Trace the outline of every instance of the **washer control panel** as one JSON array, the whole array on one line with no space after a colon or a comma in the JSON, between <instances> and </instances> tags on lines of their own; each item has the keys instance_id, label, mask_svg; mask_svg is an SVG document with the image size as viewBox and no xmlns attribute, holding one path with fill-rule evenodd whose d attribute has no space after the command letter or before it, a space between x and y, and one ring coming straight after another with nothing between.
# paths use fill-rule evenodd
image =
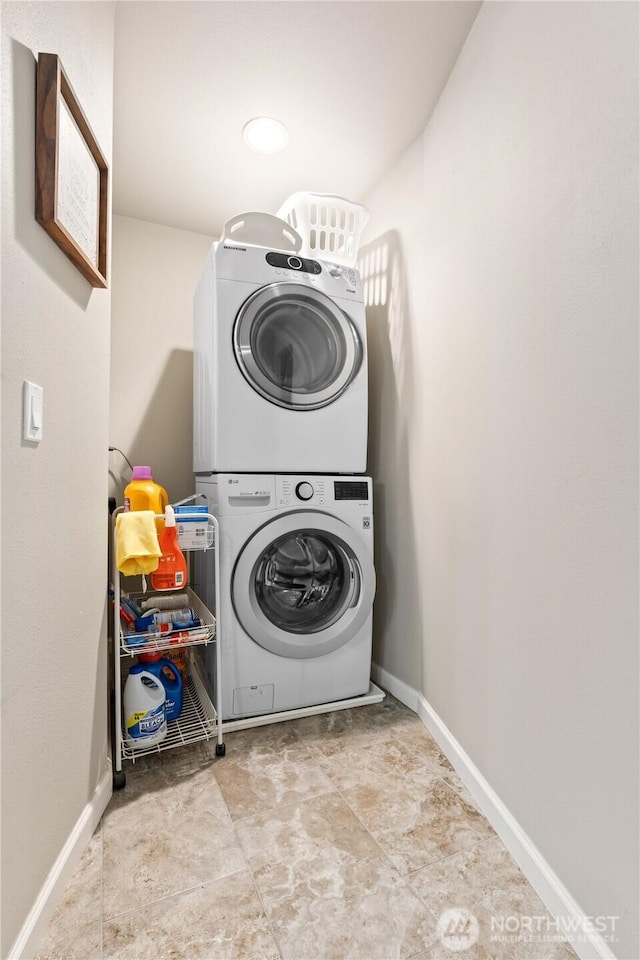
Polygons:
<instances>
[{"instance_id":1,"label":"washer control panel","mask_svg":"<svg viewBox=\"0 0 640 960\"><path fill-rule=\"evenodd\" d=\"M357 508L369 504L371 499L370 478L312 475L304 476L276 476L276 503L278 507L292 507L311 506L316 507L339 503L343 506L350 504Z\"/></svg>"},{"instance_id":2,"label":"washer control panel","mask_svg":"<svg viewBox=\"0 0 640 960\"><path fill-rule=\"evenodd\" d=\"M293 506L308 505L321 506L330 501L332 492L331 484L323 477L285 477L277 477L277 502L279 506Z\"/></svg>"}]
</instances>

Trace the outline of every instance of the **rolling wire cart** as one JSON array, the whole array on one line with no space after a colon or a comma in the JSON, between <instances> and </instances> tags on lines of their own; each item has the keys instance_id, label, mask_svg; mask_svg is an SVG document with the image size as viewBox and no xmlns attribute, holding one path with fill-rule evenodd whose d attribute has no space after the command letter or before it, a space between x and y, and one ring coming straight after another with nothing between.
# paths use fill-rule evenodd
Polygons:
<instances>
[{"instance_id":1,"label":"rolling wire cart","mask_svg":"<svg viewBox=\"0 0 640 960\"><path fill-rule=\"evenodd\" d=\"M113 669L114 673L113 760L114 764L113 785L115 790L123 788L127 782L122 761L129 760L134 763L138 758L200 741L216 738L215 754L224 757L225 749L221 719L221 688L220 621L216 612L216 618L189 586L172 591L149 591L129 595L138 600L165 596L170 592L188 594L188 604L202 625L190 628L177 627L165 633L153 635L133 632L121 618L121 575L116 565L115 518L125 508L119 507L113 512L112 549L114 621ZM164 740L151 746L131 747L127 742L122 700L123 678L138 654L177 651L186 651L189 676L184 681L182 710L178 718L168 722L168 733ZM212 514L181 512L176 523L206 523L206 530L202 530L202 543L184 546L178 541L187 558L193 550L213 550L214 564L215 597L220 597L219 568L217 550L219 539L218 521ZM202 673L200 651L210 643L215 643L216 672L214 703L210 698ZM194 495L174 505L184 507L204 498Z\"/></svg>"}]
</instances>

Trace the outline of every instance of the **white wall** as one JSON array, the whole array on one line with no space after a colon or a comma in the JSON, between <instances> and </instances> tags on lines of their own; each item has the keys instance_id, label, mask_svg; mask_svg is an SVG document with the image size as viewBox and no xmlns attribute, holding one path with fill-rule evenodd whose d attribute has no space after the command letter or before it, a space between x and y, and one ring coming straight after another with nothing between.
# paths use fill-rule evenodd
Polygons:
<instances>
[{"instance_id":1,"label":"white wall","mask_svg":"<svg viewBox=\"0 0 640 960\"><path fill-rule=\"evenodd\" d=\"M377 480L378 591L375 660L424 694L587 913L620 915L618 957L638 957L638 542L638 6L624 3L484 4L425 133L367 199L372 214L363 264L370 280L385 273L386 301L370 308L372 387L371 468Z\"/></svg>"},{"instance_id":2,"label":"white wall","mask_svg":"<svg viewBox=\"0 0 640 960\"><path fill-rule=\"evenodd\" d=\"M112 156L113 3L4 3L2 7L2 745L2 957L7 955L48 873L107 768L106 606L107 560L107 449L110 291L92 289L34 219L34 138L35 60L39 51L58 53L107 160ZM38 446L21 441L21 395L23 378L44 386L44 439Z\"/></svg>"},{"instance_id":3,"label":"white wall","mask_svg":"<svg viewBox=\"0 0 640 960\"><path fill-rule=\"evenodd\" d=\"M152 465L155 479L166 488L171 502L183 499L194 492L192 461L192 364L193 360L192 309L193 295L213 239L207 236L115 215L113 230L113 275L110 444L119 447L134 464ZM110 456L111 491L120 504L130 472L119 454L113 452Z\"/></svg>"}]
</instances>

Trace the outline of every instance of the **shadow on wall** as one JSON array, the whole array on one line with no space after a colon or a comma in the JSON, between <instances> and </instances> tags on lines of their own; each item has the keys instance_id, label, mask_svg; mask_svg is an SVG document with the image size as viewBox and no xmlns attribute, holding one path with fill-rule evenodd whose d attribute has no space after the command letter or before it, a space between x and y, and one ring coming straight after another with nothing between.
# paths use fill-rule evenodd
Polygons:
<instances>
[{"instance_id":1,"label":"shadow on wall","mask_svg":"<svg viewBox=\"0 0 640 960\"><path fill-rule=\"evenodd\" d=\"M193 407L193 351L174 348L170 354L161 374L146 411L140 419L140 426L127 454L133 465L152 465L154 480L166 488L171 503L181 500L194 494L194 482L192 465ZM124 488L131 477L126 462L115 452L110 455L110 492L122 505Z\"/></svg>"},{"instance_id":2,"label":"shadow on wall","mask_svg":"<svg viewBox=\"0 0 640 960\"><path fill-rule=\"evenodd\" d=\"M87 774L87 796L91 797L93 791L107 769L106 758L111 756L111 729L112 721L109 702L112 680L109 671L110 658L108 652L109 638L113 636L113 618L109 616L110 602L105 595L100 636L105 638L105 642L100 644L96 652L95 671L95 691L93 701L93 715L91 723L91 744L90 765ZM111 567L107 576L111 581Z\"/></svg>"},{"instance_id":3,"label":"shadow on wall","mask_svg":"<svg viewBox=\"0 0 640 960\"><path fill-rule=\"evenodd\" d=\"M131 471L122 453L115 449L109 452L109 463L108 478L109 482L108 495L115 498L118 505L122 505L124 489L131 478Z\"/></svg>"},{"instance_id":4,"label":"shadow on wall","mask_svg":"<svg viewBox=\"0 0 640 960\"><path fill-rule=\"evenodd\" d=\"M422 620L412 493L408 430L411 418L416 416L412 356L411 329L400 238L396 231L390 231L361 248L357 264L363 279L369 351L369 445L368 470L374 481L375 529L375 560L377 575L377 591L374 612L373 661L412 687L422 672Z\"/></svg>"},{"instance_id":5,"label":"shadow on wall","mask_svg":"<svg viewBox=\"0 0 640 960\"><path fill-rule=\"evenodd\" d=\"M13 38L11 42L13 89L14 133L13 161L14 165L15 205L14 235L18 242L40 269L82 309L86 309L93 289L53 240L35 220L35 115L37 62L32 51Z\"/></svg>"}]
</instances>

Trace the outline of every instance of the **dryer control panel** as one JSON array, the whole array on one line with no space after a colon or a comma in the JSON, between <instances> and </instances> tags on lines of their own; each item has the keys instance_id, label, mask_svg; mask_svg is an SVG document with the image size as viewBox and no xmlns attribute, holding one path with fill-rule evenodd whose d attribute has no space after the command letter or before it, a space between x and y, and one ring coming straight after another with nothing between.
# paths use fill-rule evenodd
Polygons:
<instances>
[{"instance_id":1,"label":"dryer control panel","mask_svg":"<svg viewBox=\"0 0 640 960\"><path fill-rule=\"evenodd\" d=\"M364 303L363 285L357 268L314 258L300 253L273 250L263 247L226 241L214 243L212 249L213 272L216 280L226 280L254 284L256 288L263 285L278 282L294 282L323 291L327 295L338 299Z\"/></svg>"},{"instance_id":2,"label":"dryer control panel","mask_svg":"<svg viewBox=\"0 0 640 960\"><path fill-rule=\"evenodd\" d=\"M318 274L322 272L322 268L319 262L292 254L275 252L270 252L265 255L267 263L274 267L309 274Z\"/></svg>"},{"instance_id":3,"label":"dryer control panel","mask_svg":"<svg viewBox=\"0 0 640 960\"><path fill-rule=\"evenodd\" d=\"M282 278L316 282L318 275L322 275L325 281L324 290L338 296L346 295L351 296L361 295L361 284L360 275L356 268L324 261L320 262L296 255L274 252L268 252L265 258L268 264L273 267L277 279Z\"/></svg>"}]
</instances>

